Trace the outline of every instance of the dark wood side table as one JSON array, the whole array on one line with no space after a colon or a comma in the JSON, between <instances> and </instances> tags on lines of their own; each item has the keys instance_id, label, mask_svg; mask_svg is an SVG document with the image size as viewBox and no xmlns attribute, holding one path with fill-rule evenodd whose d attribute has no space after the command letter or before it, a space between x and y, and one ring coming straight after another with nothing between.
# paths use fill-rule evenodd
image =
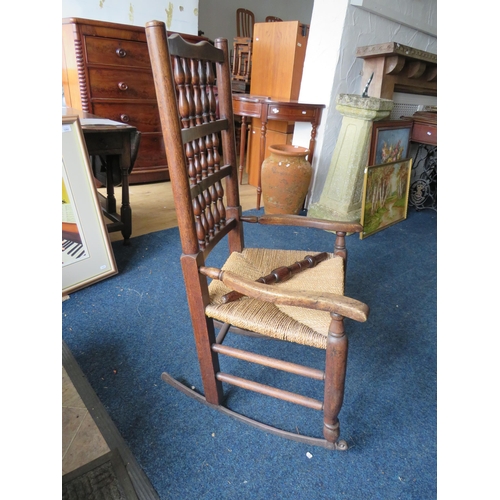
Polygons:
<instances>
[{"instance_id":1,"label":"dark wood side table","mask_svg":"<svg viewBox=\"0 0 500 500\"><path fill-rule=\"evenodd\" d=\"M257 209L260 209L260 202L262 190L261 183L261 165L265 158L265 149L267 125L268 121L273 120L287 122L307 122L311 123L312 127L309 149L308 161L312 163L315 145L315 139L317 132L317 128L320 124L322 111L325 105L321 104L316 104L302 103L295 100L283 100L275 99L265 96L259 96L248 94L233 94L233 113L241 117L240 158L239 172L240 174L240 184L242 179L245 163L246 131L248 124L247 118L259 118L262 124L261 128L260 145L260 156L258 176L257 197Z\"/></svg>"},{"instance_id":2,"label":"dark wood side table","mask_svg":"<svg viewBox=\"0 0 500 500\"><path fill-rule=\"evenodd\" d=\"M124 238L124 244L127 244L132 232L132 213L129 195L129 179L139 147L141 134L135 127L104 119L83 111L70 108L62 108L62 116L78 116L80 121L89 156L102 158L106 171L106 197L98 193L104 216L111 221L107 225L108 232L121 231ZM121 186L121 202L120 213L117 213L116 200L114 192L115 182L117 175Z\"/></svg>"}]
</instances>

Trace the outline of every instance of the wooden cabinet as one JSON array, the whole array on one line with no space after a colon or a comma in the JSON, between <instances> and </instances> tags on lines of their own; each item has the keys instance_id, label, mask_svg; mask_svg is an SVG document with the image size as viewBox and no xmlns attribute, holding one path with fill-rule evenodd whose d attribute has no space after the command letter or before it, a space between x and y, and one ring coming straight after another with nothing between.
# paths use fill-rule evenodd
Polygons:
<instances>
[{"instance_id":1,"label":"wooden cabinet","mask_svg":"<svg viewBox=\"0 0 500 500\"><path fill-rule=\"evenodd\" d=\"M252 64L250 86L250 93L254 95L267 96L273 99L282 100L298 100L309 31L309 27L297 21L285 21L283 22L270 22L258 23L254 25L252 52ZM257 171L260 167L259 163L260 153L260 132L262 124L261 120L253 117L250 129L246 163L250 184L256 185ZM274 120L268 122L264 157L268 156L268 146L275 144L291 144L294 127L293 123L284 121Z\"/></svg>"},{"instance_id":2,"label":"wooden cabinet","mask_svg":"<svg viewBox=\"0 0 500 500\"><path fill-rule=\"evenodd\" d=\"M67 18L62 21L63 44L62 79L66 105L99 116L134 126L141 132L141 143L133 171L129 179L131 183L139 183L169 180L167 163L163 141L151 67L145 32L143 27L76 18ZM190 35L182 34L188 41L197 42L206 38Z\"/></svg>"},{"instance_id":3,"label":"wooden cabinet","mask_svg":"<svg viewBox=\"0 0 500 500\"><path fill-rule=\"evenodd\" d=\"M250 93L256 95L263 95L280 100L285 99L298 100L307 44L309 27L297 21L287 21L275 23L255 23L254 28L252 51L252 63Z\"/></svg>"}]
</instances>

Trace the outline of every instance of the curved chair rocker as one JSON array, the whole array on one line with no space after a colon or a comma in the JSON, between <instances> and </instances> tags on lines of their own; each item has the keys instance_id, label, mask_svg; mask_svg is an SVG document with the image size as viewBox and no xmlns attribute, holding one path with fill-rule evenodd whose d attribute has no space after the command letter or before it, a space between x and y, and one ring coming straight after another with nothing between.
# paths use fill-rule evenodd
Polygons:
<instances>
[{"instance_id":1,"label":"curved chair rocker","mask_svg":"<svg viewBox=\"0 0 500 500\"><path fill-rule=\"evenodd\" d=\"M293 215L243 216L239 200L238 180L227 39L215 39L215 47L206 42L191 44L175 33L167 39L165 23L153 20L145 25L182 246L181 262L203 384L204 396L192 390L165 373L163 380L200 401L240 420L264 430L287 438L332 449L347 450L347 443L339 438L338 416L343 401L348 339L344 332L344 318L365 322L369 306L343 295L346 257L345 238L346 232L360 232L363 226L353 223L335 222ZM324 439L297 434L267 425L230 410L223 405L223 382L322 411ZM258 223L266 226L283 225L305 226L337 233L332 253L310 255L303 251L256 249L244 247L242 223ZM219 355L228 356L323 381L325 400L321 401L219 371ZM240 333L247 332L324 349L326 354L324 371L223 345L224 338L230 329ZM225 236L229 246L229 258L221 269L206 267L205 262L208 255ZM217 82L219 119L216 114L215 82ZM216 338L215 325L221 330Z\"/></svg>"}]
</instances>

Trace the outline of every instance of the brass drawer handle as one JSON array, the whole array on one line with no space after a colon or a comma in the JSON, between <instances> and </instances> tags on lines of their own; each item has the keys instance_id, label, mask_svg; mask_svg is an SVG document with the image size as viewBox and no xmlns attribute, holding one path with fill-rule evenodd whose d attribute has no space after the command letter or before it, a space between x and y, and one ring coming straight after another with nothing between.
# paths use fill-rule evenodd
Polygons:
<instances>
[{"instance_id":1,"label":"brass drawer handle","mask_svg":"<svg viewBox=\"0 0 500 500\"><path fill-rule=\"evenodd\" d=\"M123 91L126 91L128 89L128 85L124 82L119 82L118 85L119 89Z\"/></svg>"},{"instance_id":2,"label":"brass drawer handle","mask_svg":"<svg viewBox=\"0 0 500 500\"><path fill-rule=\"evenodd\" d=\"M129 116L125 114L121 114L120 117L121 121L127 123L130 121L130 117Z\"/></svg>"},{"instance_id":3,"label":"brass drawer handle","mask_svg":"<svg viewBox=\"0 0 500 500\"><path fill-rule=\"evenodd\" d=\"M121 58L126 57L127 53L124 49L120 48L119 47L116 51L117 56Z\"/></svg>"}]
</instances>

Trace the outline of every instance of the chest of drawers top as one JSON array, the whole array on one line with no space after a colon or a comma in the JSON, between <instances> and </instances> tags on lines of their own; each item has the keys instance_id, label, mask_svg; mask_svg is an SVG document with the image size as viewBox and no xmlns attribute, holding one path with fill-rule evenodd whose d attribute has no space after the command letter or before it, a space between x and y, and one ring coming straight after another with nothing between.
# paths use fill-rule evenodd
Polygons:
<instances>
[{"instance_id":1,"label":"chest of drawers top","mask_svg":"<svg viewBox=\"0 0 500 500\"><path fill-rule=\"evenodd\" d=\"M132 43L130 47L141 47L145 48L145 52L142 51L136 62L141 66L151 67L147 47L145 27L130 25L78 18L65 18L62 20L63 32L68 29L74 31L74 38L85 37L86 40L94 37L119 40L124 41L137 42L137 45ZM205 37L185 33L181 33L182 37L189 42L196 43L202 40L209 40ZM168 31L169 36L175 32Z\"/></svg>"},{"instance_id":2,"label":"chest of drawers top","mask_svg":"<svg viewBox=\"0 0 500 500\"><path fill-rule=\"evenodd\" d=\"M138 26L94 20L70 17L72 18L65 18L61 21L63 26L69 26L78 27L81 33L85 35L108 37L109 38L128 39L146 43L145 28Z\"/></svg>"}]
</instances>

